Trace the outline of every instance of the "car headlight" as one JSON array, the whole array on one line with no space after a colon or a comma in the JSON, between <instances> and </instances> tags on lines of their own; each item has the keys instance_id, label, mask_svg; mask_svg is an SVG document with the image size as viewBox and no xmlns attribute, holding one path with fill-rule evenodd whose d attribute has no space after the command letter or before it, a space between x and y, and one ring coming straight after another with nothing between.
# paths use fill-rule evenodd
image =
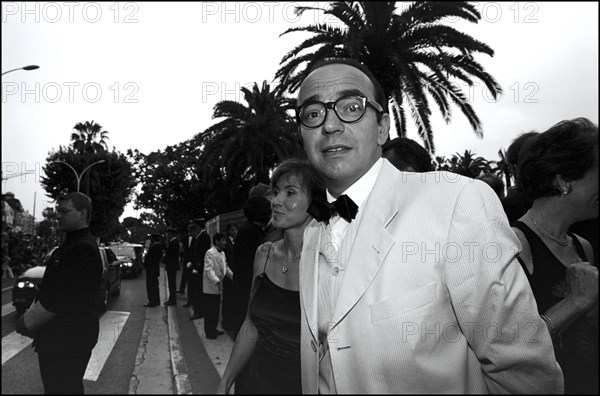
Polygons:
<instances>
[{"instance_id":1,"label":"car headlight","mask_svg":"<svg viewBox=\"0 0 600 396\"><path fill-rule=\"evenodd\" d=\"M125 267L132 267L133 265L133 263L131 262L124 262L121 264Z\"/></svg>"},{"instance_id":2,"label":"car headlight","mask_svg":"<svg viewBox=\"0 0 600 396\"><path fill-rule=\"evenodd\" d=\"M24 288L35 288L35 284L33 282L29 281L19 281L17 284L17 288L23 289Z\"/></svg>"}]
</instances>

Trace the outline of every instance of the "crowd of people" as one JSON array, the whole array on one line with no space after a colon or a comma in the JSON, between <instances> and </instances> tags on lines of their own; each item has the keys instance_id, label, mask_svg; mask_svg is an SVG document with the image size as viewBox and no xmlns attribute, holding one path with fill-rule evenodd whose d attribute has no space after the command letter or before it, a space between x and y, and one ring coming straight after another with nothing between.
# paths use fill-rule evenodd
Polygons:
<instances>
[{"instance_id":1,"label":"crowd of people","mask_svg":"<svg viewBox=\"0 0 600 396\"><path fill-rule=\"evenodd\" d=\"M382 86L367 68L354 60L334 59L315 65L300 86L296 116L306 159L286 159L273 172L270 184L253 187L243 209L245 220L241 225L228 224L224 233L207 234L205 219L191 219L187 235L177 238L171 229L165 247L156 234L145 259L149 308L158 306L158 267L161 260L166 264L170 298L163 304L174 305L176 293L187 293L187 306L194 307L190 320L205 318L205 337L214 340L223 333L218 327L220 309L223 329L233 332L235 340L229 362L216 391L220 393L313 393L598 393L598 233L598 126L583 118L561 121L543 133L533 132L517 137L508 149L517 185L506 194L496 179L482 175L476 179L435 171L428 152L408 138L389 139L390 118ZM51 294L41 297L36 310L52 317L57 308ZM40 324L33 314L27 314L19 329L24 335ZM183 271L178 289L175 280L181 262Z\"/></svg>"}]
</instances>

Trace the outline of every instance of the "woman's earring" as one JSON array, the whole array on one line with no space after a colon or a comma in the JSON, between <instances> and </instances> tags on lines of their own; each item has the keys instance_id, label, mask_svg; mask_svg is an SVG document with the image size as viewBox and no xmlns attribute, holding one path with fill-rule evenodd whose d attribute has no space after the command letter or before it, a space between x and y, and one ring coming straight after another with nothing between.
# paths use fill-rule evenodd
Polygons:
<instances>
[{"instance_id":1,"label":"woman's earring","mask_svg":"<svg viewBox=\"0 0 600 396\"><path fill-rule=\"evenodd\" d=\"M562 187L562 194L564 195L568 195L570 192L570 188L569 186L566 186Z\"/></svg>"}]
</instances>

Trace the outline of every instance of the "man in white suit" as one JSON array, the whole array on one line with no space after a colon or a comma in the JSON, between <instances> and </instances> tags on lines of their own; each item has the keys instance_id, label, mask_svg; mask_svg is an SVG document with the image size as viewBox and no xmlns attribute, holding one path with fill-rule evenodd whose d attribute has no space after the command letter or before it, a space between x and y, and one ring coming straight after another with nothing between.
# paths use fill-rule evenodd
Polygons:
<instances>
[{"instance_id":1,"label":"man in white suit","mask_svg":"<svg viewBox=\"0 0 600 396\"><path fill-rule=\"evenodd\" d=\"M220 301L222 290L222 282L226 275L233 281L233 274L226 261L225 250L227 236L221 233L216 233L213 237L213 244L215 245L206 252L204 260L203 289L205 305L205 319L204 326L205 334L208 339L216 339L218 335L224 334L224 332L217 329L220 307Z\"/></svg>"},{"instance_id":2,"label":"man in white suit","mask_svg":"<svg viewBox=\"0 0 600 396\"><path fill-rule=\"evenodd\" d=\"M497 196L485 183L446 172L411 173L399 171L380 155L388 137L390 121L385 97L379 83L364 66L350 60L333 60L315 67L301 85L296 112L304 148L309 159L325 176L329 204L317 202L308 210L315 218L305 230L300 269L302 323L301 349L303 393L561 393L563 389L562 373L556 361L549 332L537 312L536 303L524 274L515 258L521 246L510 228Z\"/></svg>"}]
</instances>

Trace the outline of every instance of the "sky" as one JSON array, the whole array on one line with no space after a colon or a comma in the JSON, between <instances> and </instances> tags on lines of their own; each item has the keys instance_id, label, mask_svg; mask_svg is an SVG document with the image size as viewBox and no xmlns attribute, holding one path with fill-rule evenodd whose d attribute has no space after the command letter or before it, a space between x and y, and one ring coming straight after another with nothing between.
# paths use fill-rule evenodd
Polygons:
<instances>
[{"instance_id":1,"label":"sky","mask_svg":"<svg viewBox=\"0 0 600 396\"><path fill-rule=\"evenodd\" d=\"M2 192L13 192L27 210L40 220L42 208L54 205L40 185L40 176L48 153L68 145L74 124L93 120L109 132L108 146L124 153L130 148L146 154L185 141L219 121L211 119L214 105L221 100L243 101L240 87L273 80L281 57L311 35L297 32L279 37L287 29L317 23L342 24L330 16L308 11L300 17L293 12L299 2L168 2L50 2L2 2L2 72L33 64L41 67L31 71L18 70L2 76ZM481 83L471 88L462 86L483 124L483 138L478 138L459 109L454 106L451 124L445 124L438 110L433 108L432 121L436 154L448 157L469 150L490 160L498 160L498 149L507 147L517 135L532 130L542 132L561 120L583 116L598 124L598 2L473 2L483 18L477 25L449 18L445 23L492 46L495 55L475 57L501 85L505 94L495 100ZM122 217L140 215L129 203ZM421 143L413 126L409 125L408 136ZM408 2L397 2L398 11L407 6ZM30 174L5 179L28 170ZM301 5L313 6L319 3L308 2Z\"/></svg>"}]
</instances>

